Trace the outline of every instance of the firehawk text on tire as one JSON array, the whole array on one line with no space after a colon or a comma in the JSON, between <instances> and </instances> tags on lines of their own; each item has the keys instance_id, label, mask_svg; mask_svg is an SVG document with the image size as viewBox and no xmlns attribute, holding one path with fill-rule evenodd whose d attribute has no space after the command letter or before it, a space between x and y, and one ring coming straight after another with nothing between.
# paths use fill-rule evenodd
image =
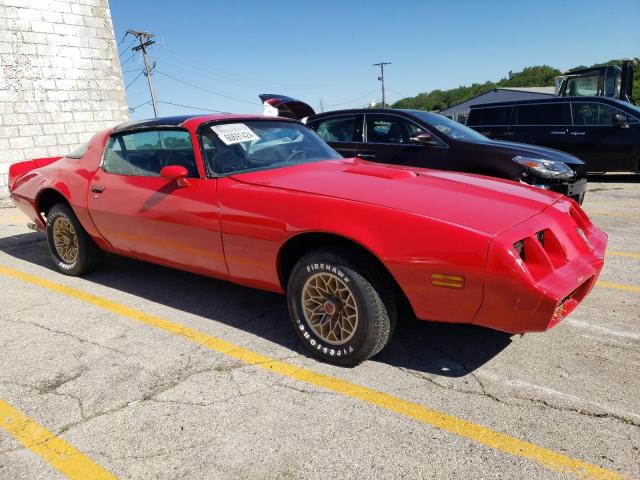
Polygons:
<instances>
[{"instance_id":1,"label":"firehawk text on tire","mask_svg":"<svg viewBox=\"0 0 640 480\"><path fill-rule=\"evenodd\" d=\"M307 348L316 356L324 360L347 366L354 366L376 354L385 347L390 338L392 319L395 314L395 303L390 299L386 301L388 289L383 279L369 274L370 279L365 277L354 258L350 258L348 254L334 253L329 250L320 250L306 255L295 265L288 284L288 301L291 318L294 328Z\"/></svg>"}]
</instances>

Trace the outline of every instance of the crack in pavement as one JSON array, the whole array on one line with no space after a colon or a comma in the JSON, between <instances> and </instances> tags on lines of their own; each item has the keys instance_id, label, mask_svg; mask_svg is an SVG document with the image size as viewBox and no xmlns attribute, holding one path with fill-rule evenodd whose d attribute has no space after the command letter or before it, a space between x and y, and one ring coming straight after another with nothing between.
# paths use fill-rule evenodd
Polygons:
<instances>
[{"instance_id":1,"label":"crack in pavement","mask_svg":"<svg viewBox=\"0 0 640 480\"><path fill-rule=\"evenodd\" d=\"M74 339L80 343L84 344L88 344L102 348L107 350L112 351L124 356L130 356L130 354L121 350L89 340L74 334L67 332L51 328L36 322L7 319L0 318L0 321L4 322L17 324L28 325L45 330L51 333L69 337Z\"/></svg>"},{"instance_id":2,"label":"crack in pavement","mask_svg":"<svg viewBox=\"0 0 640 480\"><path fill-rule=\"evenodd\" d=\"M88 369L87 365L83 365L77 373L66 375L62 373L57 374L53 379L43 381L39 386L38 390L43 394L54 392L67 383L71 382L75 380L85 373Z\"/></svg>"},{"instance_id":3,"label":"crack in pavement","mask_svg":"<svg viewBox=\"0 0 640 480\"><path fill-rule=\"evenodd\" d=\"M596 418L608 418L616 420L628 425L640 427L640 421L618 413L607 411L598 412L578 407L554 404L545 399L525 397L518 395L511 395L504 397L499 396L494 393L489 392L483 382L481 382L476 374L470 372L480 386L480 391L459 388L453 385L444 385L425 374L413 371L403 367L397 367L401 370L417 378L428 381L430 383L443 389L469 395L483 396L497 402L508 406L517 407L522 406L522 404L510 402L507 399L519 400L526 401L540 408L547 408L559 411L576 413L585 416ZM409 387L402 390L412 389L416 387Z\"/></svg>"}]
</instances>

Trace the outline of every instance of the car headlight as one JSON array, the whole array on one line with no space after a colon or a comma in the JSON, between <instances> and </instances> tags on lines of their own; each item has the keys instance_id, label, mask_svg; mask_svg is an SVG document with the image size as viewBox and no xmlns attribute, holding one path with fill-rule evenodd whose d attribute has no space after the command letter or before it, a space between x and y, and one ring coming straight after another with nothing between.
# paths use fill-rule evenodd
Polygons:
<instances>
[{"instance_id":1,"label":"car headlight","mask_svg":"<svg viewBox=\"0 0 640 480\"><path fill-rule=\"evenodd\" d=\"M512 160L524 166L529 171L541 177L556 179L569 179L573 178L574 174L573 170L564 163L557 161L520 156L516 156Z\"/></svg>"}]
</instances>

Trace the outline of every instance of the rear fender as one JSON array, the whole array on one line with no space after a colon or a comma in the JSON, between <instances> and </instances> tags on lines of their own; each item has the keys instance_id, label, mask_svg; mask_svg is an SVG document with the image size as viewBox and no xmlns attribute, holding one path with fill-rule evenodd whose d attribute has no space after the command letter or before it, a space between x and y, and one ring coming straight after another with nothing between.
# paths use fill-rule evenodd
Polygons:
<instances>
[{"instance_id":1,"label":"rear fender","mask_svg":"<svg viewBox=\"0 0 640 480\"><path fill-rule=\"evenodd\" d=\"M63 157L57 156L59 157L51 157L34 159L12 164L9 168L8 177L8 184L10 191L17 180L37 168L43 167L51 164Z\"/></svg>"}]
</instances>

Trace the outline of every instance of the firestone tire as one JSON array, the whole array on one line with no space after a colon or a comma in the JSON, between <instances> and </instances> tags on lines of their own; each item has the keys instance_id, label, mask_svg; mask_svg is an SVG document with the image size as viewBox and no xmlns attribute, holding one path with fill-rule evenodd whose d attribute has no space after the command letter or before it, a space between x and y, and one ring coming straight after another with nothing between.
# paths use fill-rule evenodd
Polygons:
<instances>
[{"instance_id":1,"label":"firestone tire","mask_svg":"<svg viewBox=\"0 0 640 480\"><path fill-rule=\"evenodd\" d=\"M53 206L49 211L46 218L46 230L48 247L52 258L58 270L64 274L72 276L78 276L95 270L103 256L103 252L86 232L69 206L61 203Z\"/></svg>"},{"instance_id":2,"label":"firestone tire","mask_svg":"<svg viewBox=\"0 0 640 480\"><path fill-rule=\"evenodd\" d=\"M380 352L389 342L396 323L396 302L388 283L376 268L372 268L364 259L347 251L326 249L311 252L299 260L294 267L288 282L287 294L290 318L295 331L307 349L316 357L327 362L349 367L355 366Z\"/></svg>"}]
</instances>

